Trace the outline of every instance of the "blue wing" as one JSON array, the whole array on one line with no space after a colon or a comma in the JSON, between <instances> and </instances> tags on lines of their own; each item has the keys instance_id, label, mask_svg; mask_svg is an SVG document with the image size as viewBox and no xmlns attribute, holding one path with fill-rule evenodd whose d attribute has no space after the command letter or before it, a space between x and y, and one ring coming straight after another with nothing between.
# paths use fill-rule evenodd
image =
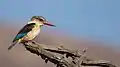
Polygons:
<instances>
[{"instance_id":1,"label":"blue wing","mask_svg":"<svg viewBox=\"0 0 120 67\"><path fill-rule=\"evenodd\" d=\"M16 36L13 41L14 42L20 39L26 35L27 35L28 32L32 30L35 24L36 23L30 23L32 24L28 24L23 27Z\"/></svg>"},{"instance_id":2,"label":"blue wing","mask_svg":"<svg viewBox=\"0 0 120 67\"><path fill-rule=\"evenodd\" d=\"M15 38L15 40L17 40L25 36L27 33L20 33L22 34L18 34Z\"/></svg>"}]
</instances>

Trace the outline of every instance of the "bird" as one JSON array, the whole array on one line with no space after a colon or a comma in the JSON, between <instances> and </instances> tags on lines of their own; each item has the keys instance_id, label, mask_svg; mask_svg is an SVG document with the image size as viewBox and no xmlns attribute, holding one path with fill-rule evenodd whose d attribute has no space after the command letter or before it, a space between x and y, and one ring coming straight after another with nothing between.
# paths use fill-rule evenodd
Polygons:
<instances>
[{"instance_id":1,"label":"bird","mask_svg":"<svg viewBox=\"0 0 120 67\"><path fill-rule=\"evenodd\" d=\"M39 35L41 28L41 27L46 25L56 27L55 25L48 23L48 21L42 16L32 16L30 20L29 22L28 20L28 22L17 34L13 40L12 43L8 48L8 50L11 50L12 47L16 45L14 44L18 44L32 41Z\"/></svg>"}]
</instances>

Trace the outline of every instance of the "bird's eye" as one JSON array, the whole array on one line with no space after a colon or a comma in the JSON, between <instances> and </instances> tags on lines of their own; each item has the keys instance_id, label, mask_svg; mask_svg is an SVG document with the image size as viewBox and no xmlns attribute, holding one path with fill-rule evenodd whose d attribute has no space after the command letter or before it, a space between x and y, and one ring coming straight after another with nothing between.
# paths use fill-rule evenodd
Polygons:
<instances>
[{"instance_id":1,"label":"bird's eye","mask_svg":"<svg viewBox=\"0 0 120 67\"><path fill-rule=\"evenodd\" d=\"M45 21L43 19L39 19L41 21Z\"/></svg>"}]
</instances>

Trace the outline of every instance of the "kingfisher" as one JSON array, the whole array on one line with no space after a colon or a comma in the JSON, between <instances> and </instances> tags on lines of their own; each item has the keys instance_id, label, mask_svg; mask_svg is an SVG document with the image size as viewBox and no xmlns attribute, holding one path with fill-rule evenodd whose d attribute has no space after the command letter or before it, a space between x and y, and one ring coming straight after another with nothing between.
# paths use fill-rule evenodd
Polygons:
<instances>
[{"instance_id":1,"label":"kingfisher","mask_svg":"<svg viewBox=\"0 0 120 67\"><path fill-rule=\"evenodd\" d=\"M48 21L42 16L33 16L30 20L18 33L15 37L12 42L12 46L11 44L8 48L9 51L14 45L15 47L15 44L18 44L32 41L39 35L41 27L46 25L55 27L55 25L48 23Z\"/></svg>"}]
</instances>

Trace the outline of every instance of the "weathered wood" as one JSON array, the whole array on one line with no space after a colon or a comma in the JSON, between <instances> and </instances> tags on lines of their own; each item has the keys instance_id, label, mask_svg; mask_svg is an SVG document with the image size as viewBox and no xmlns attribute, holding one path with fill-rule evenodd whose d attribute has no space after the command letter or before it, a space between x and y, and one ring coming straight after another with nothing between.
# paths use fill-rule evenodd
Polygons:
<instances>
[{"instance_id":1,"label":"weathered wood","mask_svg":"<svg viewBox=\"0 0 120 67\"><path fill-rule=\"evenodd\" d=\"M102 67L117 67L114 65L110 64L110 62L106 61L99 61L101 60L97 61L94 61L90 59L89 59L84 55L86 51L86 49L85 49L82 51L81 52L77 50L75 51L73 51L69 49L67 49L62 46L62 47L57 49L53 49L48 47L44 47L43 44L32 43L28 42L30 43L24 43L25 48L32 53L37 55L40 56L41 56L41 57L45 62L46 64L48 61L53 63L57 66L55 67L83 67L88 66L86 67L90 66L89 67L95 66Z\"/></svg>"}]
</instances>

